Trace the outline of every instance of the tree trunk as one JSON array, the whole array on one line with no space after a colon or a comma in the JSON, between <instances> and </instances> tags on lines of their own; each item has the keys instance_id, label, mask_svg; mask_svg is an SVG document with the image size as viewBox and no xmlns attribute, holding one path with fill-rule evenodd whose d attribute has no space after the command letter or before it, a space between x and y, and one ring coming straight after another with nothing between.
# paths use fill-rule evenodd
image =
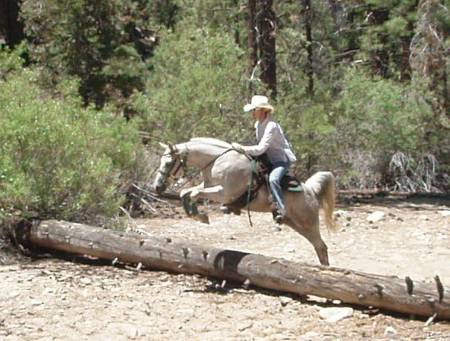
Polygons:
<instances>
[{"instance_id":1,"label":"tree trunk","mask_svg":"<svg viewBox=\"0 0 450 341\"><path fill-rule=\"evenodd\" d=\"M371 51L370 56L370 60L373 74L378 75L384 78L387 78L389 70L389 55L387 49L387 37L386 33L372 33L372 43L375 45L381 45L381 48L377 48ZM369 11L367 18L370 25L376 28L384 23L389 17L389 10L386 8L376 8Z\"/></svg>"},{"instance_id":2,"label":"tree trunk","mask_svg":"<svg viewBox=\"0 0 450 341\"><path fill-rule=\"evenodd\" d=\"M308 79L308 83L306 91L307 95L311 98L314 94L314 83L313 60L313 44L311 22L311 0L302 0L302 14L304 22L305 32L307 44L306 48L307 52L307 59L306 72Z\"/></svg>"},{"instance_id":3,"label":"tree trunk","mask_svg":"<svg viewBox=\"0 0 450 341\"><path fill-rule=\"evenodd\" d=\"M328 0L328 4L333 23L333 30L332 28L334 39L330 39L330 45L336 56L335 62L339 62L342 60L342 56L340 47L338 41L341 34L342 26L340 18L342 17L342 5L340 1L336 0Z\"/></svg>"},{"instance_id":4,"label":"tree trunk","mask_svg":"<svg viewBox=\"0 0 450 341\"><path fill-rule=\"evenodd\" d=\"M276 64L276 17L272 7L273 3L273 0L259 0L259 10L256 19L256 24L259 32L259 36L257 40L259 49L260 57L261 75L260 77L262 82L267 85L268 88L271 92L271 98L276 99L277 89Z\"/></svg>"},{"instance_id":5,"label":"tree trunk","mask_svg":"<svg viewBox=\"0 0 450 341\"><path fill-rule=\"evenodd\" d=\"M97 228L85 225L60 221L51 220L30 226L26 239L33 245L41 247L113 260L117 258L120 262L141 264L145 267L179 273L194 273L223 279L250 283L259 287L303 295L312 295L341 300L345 303L377 307L386 310L422 316L431 316L435 314L438 318L450 319L450 288L442 286L438 277L435 278L436 283L412 282L408 277L404 280L397 277L376 275L331 267L313 266L270 257L236 251L205 247L186 243L175 243L169 238L145 237Z\"/></svg>"},{"instance_id":6,"label":"tree trunk","mask_svg":"<svg viewBox=\"0 0 450 341\"><path fill-rule=\"evenodd\" d=\"M10 47L13 47L22 41L23 37L24 39L23 24L19 20L19 0L2 0L0 3L0 39L4 39L6 44Z\"/></svg>"},{"instance_id":7,"label":"tree trunk","mask_svg":"<svg viewBox=\"0 0 450 341\"><path fill-rule=\"evenodd\" d=\"M257 67L258 57L257 37L256 26L256 0L248 0L248 16L247 20L248 24L248 38L247 43L249 54L249 74L252 79L256 65ZM252 83L250 83L250 90L252 90Z\"/></svg>"}]
</instances>

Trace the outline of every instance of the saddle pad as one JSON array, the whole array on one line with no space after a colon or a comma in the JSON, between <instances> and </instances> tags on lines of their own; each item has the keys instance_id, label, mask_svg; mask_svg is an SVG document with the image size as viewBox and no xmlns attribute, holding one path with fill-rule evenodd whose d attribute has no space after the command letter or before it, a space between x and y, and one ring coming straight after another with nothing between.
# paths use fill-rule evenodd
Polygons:
<instances>
[{"instance_id":1,"label":"saddle pad","mask_svg":"<svg viewBox=\"0 0 450 341\"><path fill-rule=\"evenodd\" d=\"M296 177L291 174L287 173L283 178L281 182L281 186L283 190L286 190L292 192L299 192L303 191L303 188L301 183Z\"/></svg>"}]
</instances>

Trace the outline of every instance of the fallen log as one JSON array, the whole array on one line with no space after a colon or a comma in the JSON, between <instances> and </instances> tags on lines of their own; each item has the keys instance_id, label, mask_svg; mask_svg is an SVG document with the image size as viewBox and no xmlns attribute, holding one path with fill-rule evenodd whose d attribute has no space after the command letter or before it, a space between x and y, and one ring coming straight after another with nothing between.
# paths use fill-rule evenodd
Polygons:
<instances>
[{"instance_id":1,"label":"fallen log","mask_svg":"<svg viewBox=\"0 0 450 341\"><path fill-rule=\"evenodd\" d=\"M437 199L445 201L450 201L450 194L445 192L415 192L397 191L377 190L367 189L365 190L337 190L337 198L342 198L349 197L355 200L362 199L373 199L377 198L382 199L386 198L403 200L412 199Z\"/></svg>"},{"instance_id":2,"label":"fallen log","mask_svg":"<svg viewBox=\"0 0 450 341\"><path fill-rule=\"evenodd\" d=\"M26 239L33 245L50 249L91 256L103 259L116 260L125 263L138 264L147 268L172 272L196 274L252 284L259 287L303 295L311 295L340 300L345 303L375 307L389 311L428 317L435 315L439 319L450 319L450 288L444 287L437 276L434 283L414 282L408 277L403 280L395 276L385 276L332 267L316 266L244 252L200 246L188 243L175 243L169 238L150 237L92 227L87 225L53 220L48 220L32 226L28 229Z\"/></svg>"}]
</instances>

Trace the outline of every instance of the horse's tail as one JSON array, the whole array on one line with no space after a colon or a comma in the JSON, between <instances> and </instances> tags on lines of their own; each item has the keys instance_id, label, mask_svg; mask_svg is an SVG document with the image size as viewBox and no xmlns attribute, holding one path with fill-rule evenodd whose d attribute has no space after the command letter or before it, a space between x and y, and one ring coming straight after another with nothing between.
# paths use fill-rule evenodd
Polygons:
<instances>
[{"instance_id":1,"label":"horse's tail","mask_svg":"<svg viewBox=\"0 0 450 341\"><path fill-rule=\"evenodd\" d=\"M325 171L316 173L306 181L305 186L311 190L316 196L319 200L320 206L324 211L325 224L329 230L336 230L337 228L334 222L333 217L333 213L335 206L335 180L334 176L331 172Z\"/></svg>"}]
</instances>

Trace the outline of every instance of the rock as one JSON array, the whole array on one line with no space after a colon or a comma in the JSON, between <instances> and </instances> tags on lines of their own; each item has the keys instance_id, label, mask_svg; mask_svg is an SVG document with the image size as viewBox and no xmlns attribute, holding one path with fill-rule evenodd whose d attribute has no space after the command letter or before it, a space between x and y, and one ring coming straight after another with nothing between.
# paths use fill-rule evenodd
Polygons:
<instances>
[{"instance_id":1,"label":"rock","mask_svg":"<svg viewBox=\"0 0 450 341\"><path fill-rule=\"evenodd\" d=\"M31 305L34 306L42 305L43 303L43 302L39 300L34 299L30 301Z\"/></svg>"},{"instance_id":2,"label":"rock","mask_svg":"<svg viewBox=\"0 0 450 341\"><path fill-rule=\"evenodd\" d=\"M281 296L280 298L280 302L283 307L287 305L288 303L292 302L293 299L291 297Z\"/></svg>"},{"instance_id":3,"label":"rock","mask_svg":"<svg viewBox=\"0 0 450 341\"><path fill-rule=\"evenodd\" d=\"M443 210L438 212L442 215L441 216L445 218L446 217L450 217L450 210Z\"/></svg>"},{"instance_id":4,"label":"rock","mask_svg":"<svg viewBox=\"0 0 450 341\"><path fill-rule=\"evenodd\" d=\"M338 321L348 317L351 317L353 314L353 309L348 307L341 308L335 307L331 307L333 308L324 308L319 311L319 316L327 322L332 323L338 322Z\"/></svg>"},{"instance_id":5,"label":"rock","mask_svg":"<svg viewBox=\"0 0 450 341\"><path fill-rule=\"evenodd\" d=\"M343 210L336 210L334 213L335 217L340 218L338 217L342 217L346 215L346 212Z\"/></svg>"},{"instance_id":6,"label":"rock","mask_svg":"<svg viewBox=\"0 0 450 341\"><path fill-rule=\"evenodd\" d=\"M393 327L390 326L386 327L386 328L384 332L384 336L393 335L397 334L396 330Z\"/></svg>"},{"instance_id":7,"label":"rock","mask_svg":"<svg viewBox=\"0 0 450 341\"><path fill-rule=\"evenodd\" d=\"M385 213L381 211L375 211L368 216L366 220L370 223L378 222L384 219L385 217Z\"/></svg>"},{"instance_id":8,"label":"rock","mask_svg":"<svg viewBox=\"0 0 450 341\"><path fill-rule=\"evenodd\" d=\"M312 295L308 295L307 298L308 296L308 301L312 301L320 303L326 303L327 301L327 299L325 298Z\"/></svg>"},{"instance_id":9,"label":"rock","mask_svg":"<svg viewBox=\"0 0 450 341\"><path fill-rule=\"evenodd\" d=\"M253 322L248 321L244 321L244 323L243 323L238 326L238 330L241 332L246 331L244 330L249 329L253 327Z\"/></svg>"},{"instance_id":10,"label":"rock","mask_svg":"<svg viewBox=\"0 0 450 341\"><path fill-rule=\"evenodd\" d=\"M319 334L316 332L310 331L300 336L299 340L304 341L314 341L319 339Z\"/></svg>"},{"instance_id":11,"label":"rock","mask_svg":"<svg viewBox=\"0 0 450 341\"><path fill-rule=\"evenodd\" d=\"M84 277L80 279L80 282L85 285L91 284L93 282L88 278Z\"/></svg>"}]
</instances>

